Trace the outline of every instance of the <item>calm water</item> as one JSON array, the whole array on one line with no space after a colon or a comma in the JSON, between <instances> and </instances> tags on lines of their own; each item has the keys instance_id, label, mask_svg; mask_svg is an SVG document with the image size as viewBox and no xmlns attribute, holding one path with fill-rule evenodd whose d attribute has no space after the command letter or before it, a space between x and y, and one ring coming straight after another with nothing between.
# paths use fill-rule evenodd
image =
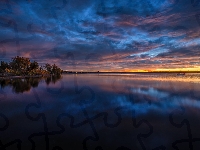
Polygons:
<instances>
[{"instance_id":1,"label":"calm water","mask_svg":"<svg viewBox=\"0 0 200 150\"><path fill-rule=\"evenodd\" d=\"M125 149L138 150L167 149L199 149L200 145L200 83L185 82L150 80L149 77L140 79L132 75L90 75L63 75L61 79L49 79L5 80L1 80L0 99L0 143L1 149L18 149L29 150L33 149L38 150L42 149L53 150L79 149L98 150Z\"/></svg>"}]
</instances>

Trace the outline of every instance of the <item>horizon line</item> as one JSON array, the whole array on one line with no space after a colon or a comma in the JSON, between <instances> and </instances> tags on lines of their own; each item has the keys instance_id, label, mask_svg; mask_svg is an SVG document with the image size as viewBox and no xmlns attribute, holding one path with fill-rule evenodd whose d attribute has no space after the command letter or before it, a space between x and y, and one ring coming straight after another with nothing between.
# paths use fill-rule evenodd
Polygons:
<instances>
[{"instance_id":1,"label":"horizon line","mask_svg":"<svg viewBox=\"0 0 200 150\"><path fill-rule=\"evenodd\" d=\"M198 71L62 71L65 73L200 73L200 70L196 70Z\"/></svg>"}]
</instances>

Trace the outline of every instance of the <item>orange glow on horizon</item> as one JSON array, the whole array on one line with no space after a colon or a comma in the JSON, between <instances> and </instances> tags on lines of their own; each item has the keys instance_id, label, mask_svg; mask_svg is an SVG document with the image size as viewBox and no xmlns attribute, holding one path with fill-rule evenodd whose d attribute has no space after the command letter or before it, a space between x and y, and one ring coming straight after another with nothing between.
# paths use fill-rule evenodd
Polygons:
<instances>
[{"instance_id":1,"label":"orange glow on horizon","mask_svg":"<svg viewBox=\"0 0 200 150\"><path fill-rule=\"evenodd\" d=\"M195 67L197 68L171 68L165 69L167 68L152 69L127 69L121 70L118 72L166 72L164 71L169 72L177 71L186 72L193 71L200 72L200 67ZM112 71L104 71L107 72L112 72ZM113 73L114 72L116 71L113 71Z\"/></svg>"},{"instance_id":2,"label":"orange glow on horizon","mask_svg":"<svg viewBox=\"0 0 200 150\"><path fill-rule=\"evenodd\" d=\"M149 69L128 69L128 68L121 70L114 70L116 69L108 70L80 70L82 71L78 70L73 70L71 71L84 72L98 72L96 71L103 72L109 72L107 73L112 72L131 72L129 73L134 72L180 72L178 71L183 72L200 72L200 67L197 67L193 68L166 68L168 69L164 68L160 68L156 69L157 68L153 69L155 68ZM71 70L67 70L65 71L69 71Z\"/></svg>"},{"instance_id":3,"label":"orange glow on horizon","mask_svg":"<svg viewBox=\"0 0 200 150\"><path fill-rule=\"evenodd\" d=\"M152 69L126 69L122 71L119 72L159 72L157 71L161 72L165 72L165 71L169 72L178 71L184 72L195 71L193 72L197 71L195 72L200 72L200 67L195 67L197 68L171 68L165 69L167 68Z\"/></svg>"}]
</instances>

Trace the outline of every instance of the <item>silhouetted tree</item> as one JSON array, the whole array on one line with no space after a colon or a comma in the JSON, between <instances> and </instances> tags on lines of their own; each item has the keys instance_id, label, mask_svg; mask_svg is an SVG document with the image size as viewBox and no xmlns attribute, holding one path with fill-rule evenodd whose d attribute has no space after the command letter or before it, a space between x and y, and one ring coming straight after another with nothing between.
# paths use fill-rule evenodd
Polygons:
<instances>
[{"instance_id":1,"label":"silhouetted tree","mask_svg":"<svg viewBox=\"0 0 200 150\"><path fill-rule=\"evenodd\" d=\"M58 75L62 74L62 69L61 69L57 66L54 64L55 65L51 65L47 63L46 65L45 63L45 68L50 74L54 75Z\"/></svg>"},{"instance_id":2,"label":"silhouetted tree","mask_svg":"<svg viewBox=\"0 0 200 150\"><path fill-rule=\"evenodd\" d=\"M10 69L10 67L8 63L3 61L1 61L0 72L0 73L4 73L6 69Z\"/></svg>"},{"instance_id":3,"label":"silhouetted tree","mask_svg":"<svg viewBox=\"0 0 200 150\"><path fill-rule=\"evenodd\" d=\"M47 63L46 65L45 63L45 68L51 75L52 73L52 66L51 65Z\"/></svg>"},{"instance_id":4,"label":"silhouetted tree","mask_svg":"<svg viewBox=\"0 0 200 150\"><path fill-rule=\"evenodd\" d=\"M35 61L31 62L29 58L21 57L17 56L11 59L13 60L9 63L8 63L1 61L0 72L1 73L6 73L8 75L31 75L29 76L36 75L55 75L61 75L62 71L59 67L55 65L45 64L44 68L41 66L39 66L38 62Z\"/></svg>"},{"instance_id":5,"label":"silhouetted tree","mask_svg":"<svg viewBox=\"0 0 200 150\"><path fill-rule=\"evenodd\" d=\"M63 72L62 71L59 67L54 64L52 67L52 74L55 75L59 75Z\"/></svg>"},{"instance_id":6,"label":"silhouetted tree","mask_svg":"<svg viewBox=\"0 0 200 150\"><path fill-rule=\"evenodd\" d=\"M27 75L29 70L30 65L31 63L29 58L26 58L17 56L17 57L12 58L12 61L10 62L10 66L12 70L15 75Z\"/></svg>"},{"instance_id":7,"label":"silhouetted tree","mask_svg":"<svg viewBox=\"0 0 200 150\"><path fill-rule=\"evenodd\" d=\"M30 70L39 69L39 64L35 61L33 62L31 62L30 66Z\"/></svg>"}]
</instances>

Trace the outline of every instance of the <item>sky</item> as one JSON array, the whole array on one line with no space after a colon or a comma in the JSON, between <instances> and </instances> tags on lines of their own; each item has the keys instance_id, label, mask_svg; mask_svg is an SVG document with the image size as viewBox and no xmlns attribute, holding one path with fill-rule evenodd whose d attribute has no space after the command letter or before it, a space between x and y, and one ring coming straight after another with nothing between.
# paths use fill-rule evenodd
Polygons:
<instances>
[{"instance_id":1,"label":"sky","mask_svg":"<svg viewBox=\"0 0 200 150\"><path fill-rule=\"evenodd\" d=\"M64 70L91 71L126 71L145 70L191 68L194 70L200 70L200 52L199 48L200 44L200 5L199 0L105 0L14 0L0 0L0 60L6 61L10 61L12 57L19 56L27 57L38 62L43 66L45 63L56 64Z\"/></svg>"}]
</instances>

